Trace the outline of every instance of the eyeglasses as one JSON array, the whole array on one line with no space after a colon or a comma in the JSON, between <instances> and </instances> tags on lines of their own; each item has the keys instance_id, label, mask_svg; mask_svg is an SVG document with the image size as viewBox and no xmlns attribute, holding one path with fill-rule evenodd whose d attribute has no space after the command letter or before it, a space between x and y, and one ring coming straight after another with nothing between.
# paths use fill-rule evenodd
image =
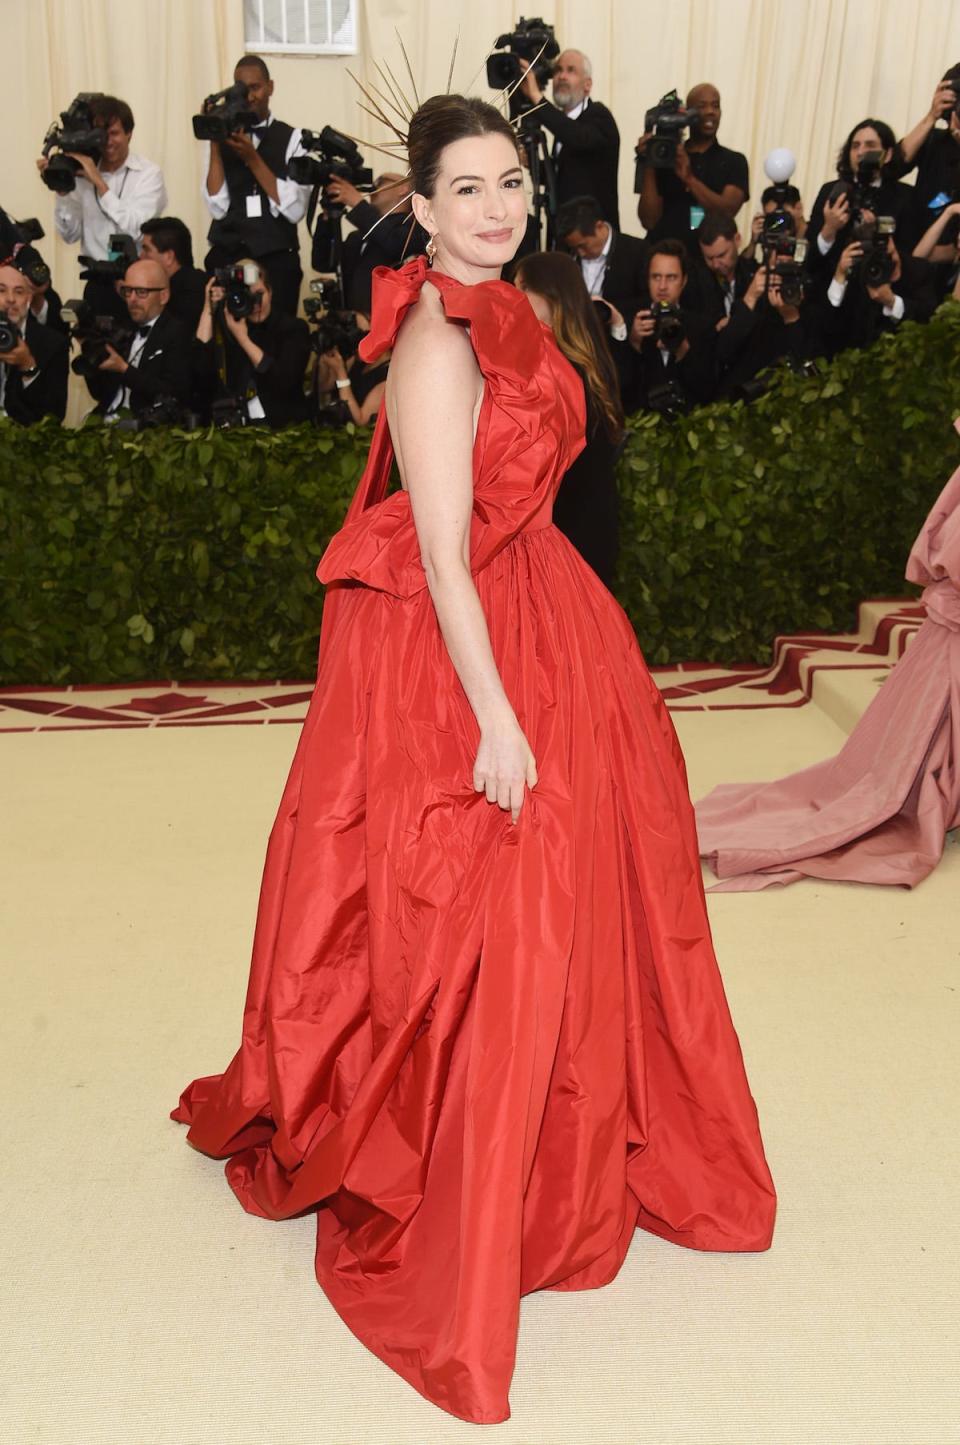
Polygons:
<instances>
[{"instance_id":1,"label":"eyeglasses","mask_svg":"<svg viewBox=\"0 0 960 1445\"><path fill-rule=\"evenodd\" d=\"M122 285L118 289L120 295L124 300L134 296L138 299L146 299L147 295L165 290L166 288L162 286L151 287Z\"/></svg>"}]
</instances>

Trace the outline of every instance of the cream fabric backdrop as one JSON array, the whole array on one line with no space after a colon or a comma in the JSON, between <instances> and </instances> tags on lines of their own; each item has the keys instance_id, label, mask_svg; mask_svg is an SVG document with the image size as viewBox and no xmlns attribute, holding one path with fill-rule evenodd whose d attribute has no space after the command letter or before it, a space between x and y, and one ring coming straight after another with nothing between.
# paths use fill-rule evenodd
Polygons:
<instances>
[{"instance_id":1,"label":"cream fabric backdrop","mask_svg":"<svg viewBox=\"0 0 960 1445\"><path fill-rule=\"evenodd\" d=\"M762 158L775 145L788 145L798 156L797 180L809 205L819 184L833 173L833 157L850 126L865 115L880 115L900 134L925 112L936 80L960 55L960 4L955 0L559 0L552 6L525 4L452 5L443 0L359 0L360 52L356 57L267 57L276 81L275 112L288 122L318 129L327 122L374 141L383 136L358 108L348 66L365 79L371 73L370 54L401 66L394 26L403 35L422 94L444 86L455 32L461 30L454 84L464 87L478 71L488 46L525 11L538 7L555 23L561 43L583 48L594 62L594 95L612 107L622 134L620 193L623 228L639 233L633 198L633 148L646 108L673 85L683 91L702 79L718 84L723 100L722 141L749 154L754 200L763 187ZM201 146L193 139L189 119L203 96L227 83L243 45L242 0L0 0L5 68L18 130L17 144L6 147L0 202L17 217L37 214L52 237L53 198L38 179L33 162L48 123L79 89L99 89L123 96L135 113L134 148L163 165L171 213L180 215L194 232L196 257L202 260L207 219L200 196ZM43 245L62 295L76 294L76 249L48 240ZM367 160L377 169L390 163L371 150ZM481 76L473 93L490 95Z\"/></svg>"}]
</instances>

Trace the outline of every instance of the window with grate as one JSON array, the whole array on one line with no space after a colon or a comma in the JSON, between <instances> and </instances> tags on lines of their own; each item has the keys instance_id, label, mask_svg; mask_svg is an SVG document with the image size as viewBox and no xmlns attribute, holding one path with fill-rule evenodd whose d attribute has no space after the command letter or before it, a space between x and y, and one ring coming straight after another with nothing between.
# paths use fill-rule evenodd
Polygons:
<instances>
[{"instance_id":1,"label":"window with grate","mask_svg":"<svg viewBox=\"0 0 960 1445\"><path fill-rule=\"evenodd\" d=\"M356 35L356 18L357 0L244 0L245 43L249 50L279 53L304 54L352 54L357 52Z\"/></svg>"}]
</instances>

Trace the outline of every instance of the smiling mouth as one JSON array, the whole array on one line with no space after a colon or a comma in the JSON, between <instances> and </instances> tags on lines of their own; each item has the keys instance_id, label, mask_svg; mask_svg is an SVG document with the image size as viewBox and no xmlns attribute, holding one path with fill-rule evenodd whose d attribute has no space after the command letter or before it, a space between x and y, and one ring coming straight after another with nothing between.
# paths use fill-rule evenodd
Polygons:
<instances>
[{"instance_id":1,"label":"smiling mouth","mask_svg":"<svg viewBox=\"0 0 960 1445\"><path fill-rule=\"evenodd\" d=\"M483 233L477 233L478 238L493 242L507 240L512 234L512 228L499 229L500 230Z\"/></svg>"}]
</instances>

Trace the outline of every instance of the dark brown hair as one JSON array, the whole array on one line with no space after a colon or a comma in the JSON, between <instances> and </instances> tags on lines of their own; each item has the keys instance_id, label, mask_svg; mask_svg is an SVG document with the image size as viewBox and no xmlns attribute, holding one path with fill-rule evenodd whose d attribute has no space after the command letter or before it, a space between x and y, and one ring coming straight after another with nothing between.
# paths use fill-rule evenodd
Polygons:
<instances>
[{"instance_id":1,"label":"dark brown hair","mask_svg":"<svg viewBox=\"0 0 960 1445\"><path fill-rule=\"evenodd\" d=\"M572 256L558 252L539 252L522 257L517 265L514 277L515 284L542 296L550 303L553 329L559 348L584 377L588 394L611 441L619 441L624 429L624 421L615 366L592 300L585 287L580 268Z\"/></svg>"},{"instance_id":2,"label":"dark brown hair","mask_svg":"<svg viewBox=\"0 0 960 1445\"><path fill-rule=\"evenodd\" d=\"M723 212L712 212L707 214L697 227L695 233L699 242L703 246L713 245L718 239L735 240L738 234L738 228L734 218Z\"/></svg>"},{"instance_id":3,"label":"dark brown hair","mask_svg":"<svg viewBox=\"0 0 960 1445\"><path fill-rule=\"evenodd\" d=\"M270 73L266 63L260 55L252 54L245 54L239 59L234 68L234 74L239 70L245 68L255 68L260 71L265 81L269 82L270 78Z\"/></svg>"},{"instance_id":4,"label":"dark brown hair","mask_svg":"<svg viewBox=\"0 0 960 1445\"><path fill-rule=\"evenodd\" d=\"M118 120L127 135L131 134L134 127L134 118L130 106L124 101L112 95L98 94L93 97L89 103L90 111L95 125L102 125L106 130L114 120Z\"/></svg>"},{"instance_id":5,"label":"dark brown hair","mask_svg":"<svg viewBox=\"0 0 960 1445\"><path fill-rule=\"evenodd\" d=\"M510 141L519 156L517 137L510 123L499 109L482 99L457 95L437 95L426 100L411 118L408 136L408 152L411 181L414 191L428 198L433 196L443 150L449 145L461 139L488 134L500 134Z\"/></svg>"},{"instance_id":6,"label":"dark brown hair","mask_svg":"<svg viewBox=\"0 0 960 1445\"><path fill-rule=\"evenodd\" d=\"M652 244L648 258L648 274L650 264L656 255L664 255L678 259L681 269L681 274L686 278L688 274L688 254L684 243L678 239L666 238Z\"/></svg>"}]
</instances>

